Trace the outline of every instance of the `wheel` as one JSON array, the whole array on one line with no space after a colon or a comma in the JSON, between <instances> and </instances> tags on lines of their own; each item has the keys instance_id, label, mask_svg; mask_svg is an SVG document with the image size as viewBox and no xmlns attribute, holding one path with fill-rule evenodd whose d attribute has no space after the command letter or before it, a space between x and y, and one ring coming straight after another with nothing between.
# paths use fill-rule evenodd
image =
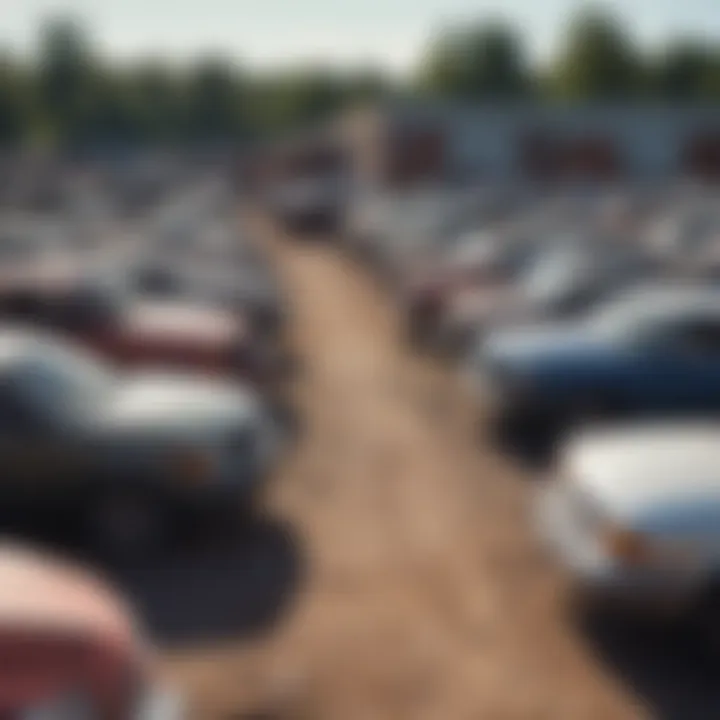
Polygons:
<instances>
[{"instance_id":1,"label":"wheel","mask_svg":"<svg viewBox=\"0 0 720 720\"><path fill-rule=\"evenodd\" d=\"M86 527L90 540L97 549L115 559L132 559L155 554L166 547L170 536L170 514L152 494L136 490L110 492L95 499L89 508L86 518Z\"/></svg>"}]
</instances>

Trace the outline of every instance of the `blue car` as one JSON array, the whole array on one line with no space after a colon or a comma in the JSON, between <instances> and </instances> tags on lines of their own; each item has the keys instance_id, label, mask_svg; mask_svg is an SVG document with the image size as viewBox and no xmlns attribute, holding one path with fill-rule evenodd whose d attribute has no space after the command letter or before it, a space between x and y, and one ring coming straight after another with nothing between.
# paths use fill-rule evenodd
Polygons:
<instances>
[{"instance_id":1,"label":"blue car","mask_svg":"<svg viewBox=\"0 0 720 720\"><path fill-rule=\"evenodd\" d=\"M624 415L720 412L720 290L703 286L655 286L628 291L603 304L582 320L495 331L480 342L471 357L468 377L471 391L478 396L478 403L496 422L558 428L577 422Z\"/></svg>"}]
</instances>

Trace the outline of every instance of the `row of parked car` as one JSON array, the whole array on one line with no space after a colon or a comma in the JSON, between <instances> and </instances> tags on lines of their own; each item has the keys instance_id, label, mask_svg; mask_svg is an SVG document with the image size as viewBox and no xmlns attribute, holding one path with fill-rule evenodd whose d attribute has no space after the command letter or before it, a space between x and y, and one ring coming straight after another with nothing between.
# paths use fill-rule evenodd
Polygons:
<instances>
[{"instance_id":1,"label":"row of parked car","mask_svg":"<svg viewBox=\"0 0 720 720\"><path fill-rule=\"evenodd\" d=\"M273 471L289 439L291 413L284 390L290 356L283 342L284 302L272 270L239 219L232 188L219 174L187 172L154 185L153 204L126 202L123 187L135 198L136 183L105 168L93 168L91 185L69 185L51 196L29 184L21 201L0 209L0 526L4 534L31 525L76 533L111 560L136 563L189 531L223 522L242 523L254 511L257 494ZM154 653L133 612L115 588L86 566L66 559L51 547L30 547L25 540L0 540L0 716L32 720L122 719L169 720L188 716L179 695L161 677Z\"/></svg>"},{"instance_id":2,"label":"row of parked car","mask_svg":"<svg viewBox=\"0 0 720 720\"><path fill-rule=\"evenodd\" d=\"M546 462L541 474L552 478L539 497L536 523L542 541L568 570L585 605L616 603L624 608L675 610L707 603L716 591L720 568L720 394L720 199L717 189L679 183L654 187L573 188L481 187L458 190L427 189L400 196L367 197L350 211L343 241L349 252L368 263L398 300L408 340L417 348L454 360L464 393L472 399L479 422L510 445L542 449Z\"/></svg>"},{"instance_id":3,"label":"row of parked car","mask_svg":"<svg viewBox=\"0 0 720 720\"><path fill-rule=\"evenodd\" d=\"M14 517L30 502L35 507L46 501L55 516L59 506L83 504L83 521L108 545L142 548L166 535L179 510L194 514L203 503L219 511L247 503L277 457L287 417L282 390L286 362L281 336L283 308L280 292L263 257L242 234L234 209L218 187L201 186L132 223L106 227L106 235L80 239L78 247L62 223L34 218L7 218L0 231L0 443L5 459L5 481L0 488L4 509Z\"/></svg>"}]
</instances>

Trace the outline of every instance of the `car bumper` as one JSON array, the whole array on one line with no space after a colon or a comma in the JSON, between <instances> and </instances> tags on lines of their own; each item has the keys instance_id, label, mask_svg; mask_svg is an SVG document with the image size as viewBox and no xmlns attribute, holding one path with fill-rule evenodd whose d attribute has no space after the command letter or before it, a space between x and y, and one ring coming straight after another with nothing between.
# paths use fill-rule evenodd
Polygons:
<instances>
[{"instance_id":1,"label":"car bumper","mask_svg":"<svg viewBox=\"0 0 720 720\"><path fill-rule=\"evenodd\" d=\"M557 488L548 488L542 492L536 507L536 526L543 546L554 562L562 567L572 603L584 609L669 616L674 615L689 607L695 601L702 586L700 574L690 568L655 567L651 569L625 566L613 560L603 550L597 539L576 518L562 492Z\"/></svg>"}]
</instances>

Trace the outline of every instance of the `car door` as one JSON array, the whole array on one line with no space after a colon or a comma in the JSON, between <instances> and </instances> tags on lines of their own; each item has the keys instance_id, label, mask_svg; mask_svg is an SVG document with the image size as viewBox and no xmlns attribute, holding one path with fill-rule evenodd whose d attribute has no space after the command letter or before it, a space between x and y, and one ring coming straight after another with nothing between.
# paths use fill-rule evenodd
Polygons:
<instances>
[{"instance_id":1,"label":"car door","mask_svg":"<svg viewBox=\"0 0 720 720\"><path fill-rule=\"evenodd\" d=\"M664 395L678 409L692 412L713 413L720 412L720 318L710 317L695 317L677 323L666 347L661 367L664 371Z\"/></svg>"}]
</instances>

